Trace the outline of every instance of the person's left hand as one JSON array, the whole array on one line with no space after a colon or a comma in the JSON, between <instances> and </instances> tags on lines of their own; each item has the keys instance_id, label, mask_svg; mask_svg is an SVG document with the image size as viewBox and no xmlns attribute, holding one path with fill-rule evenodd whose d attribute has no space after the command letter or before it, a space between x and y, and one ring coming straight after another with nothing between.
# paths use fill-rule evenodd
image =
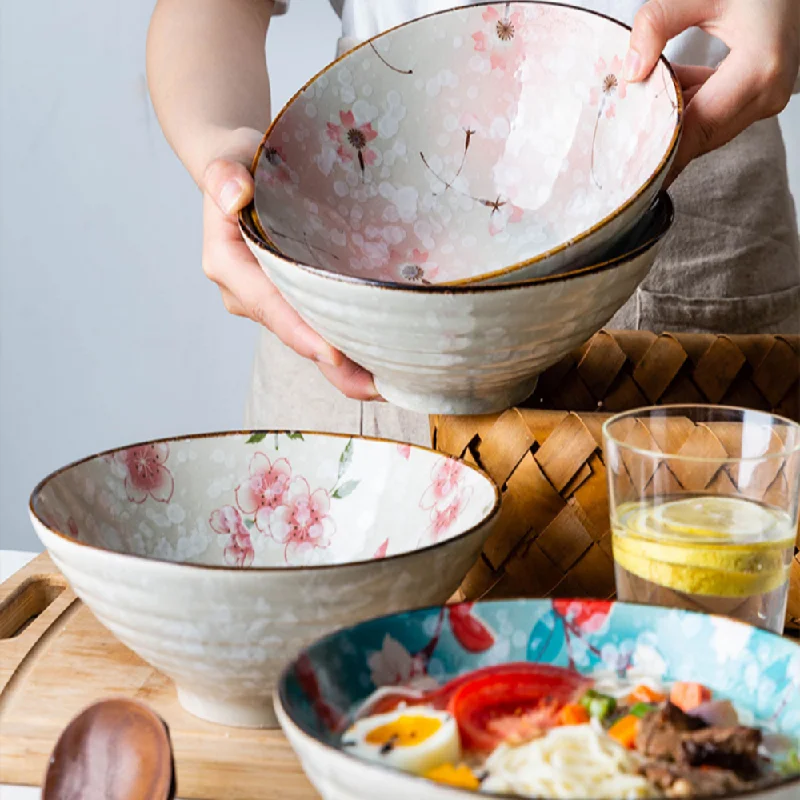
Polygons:
<instances>
[{"instance_id":1,"label":"person's left hand","mask_svg":"<svg viewBox=\"0 0 800 800\"><path fill-rule=\"evenodd\" d=\"M731 51L716 70L704 67L676 66L675 71L682 84L686 104L683 135L672 171L667 182L671 182L691 160L726 144L754 122L780 113L788 103L800 69L800 0L648 0L637 13L625 63L625 79L634 82L643 80L650 74L668 41L689 28L696 26L724 42Z\"/></svg>"}]
</instances>

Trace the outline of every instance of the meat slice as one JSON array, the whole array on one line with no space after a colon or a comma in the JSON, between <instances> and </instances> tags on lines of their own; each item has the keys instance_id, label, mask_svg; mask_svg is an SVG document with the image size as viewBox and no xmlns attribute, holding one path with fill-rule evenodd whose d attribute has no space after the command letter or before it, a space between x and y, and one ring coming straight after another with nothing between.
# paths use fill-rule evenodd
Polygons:
<instances>
[{"instance_id":1,"label":"meat slice","mask_svg":"<svg viewBox=\"0 0 800 800\"><path fill-rule=\"evenodd\" d=\"M761 730L744 726L724 727L711 727L701 720L686 714L670 702L663 707L644 718L636 742L637 750L647 757L673 763L685 767L714 767L732 771L742 778L748 779L759 775L758 749L762 740Z\"/></svg>"},{"instance_id":2,"label":"meat slice","mask_svg":"<svg viewBox=\"0 0 800 800\"><path fill-rule=\"evenodd\" d=\"M725 794L747 788L748 784L737 777L734 773L723 770L701 769L662 763L645 764L643 772L649 782L668 797L678 798L685 797L711 797Z\"/></svg>"}]
</instances>

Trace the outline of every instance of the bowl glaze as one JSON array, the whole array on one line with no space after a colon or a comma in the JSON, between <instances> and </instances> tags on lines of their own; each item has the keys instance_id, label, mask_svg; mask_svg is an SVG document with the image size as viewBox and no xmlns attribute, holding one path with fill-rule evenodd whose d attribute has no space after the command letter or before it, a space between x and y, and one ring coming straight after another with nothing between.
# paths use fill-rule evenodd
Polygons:
<instances>
[{"instance_id":1,"label":"bowl glaze","mask_svg":"<svg viewBox=\"0 0 800 800\"><path fill-rule=\"evenodd\" d=\"M136 653L175 681L182 705L193 714L215 722L250 727L275 726L270 694L285 661L325 632L377 614L448 600L479 554L500 505L496 487L483 473L432 451L385 441L317 434L256 432L203 435L144 443L98 455L69 466L46 478L31 494L31 517L37 533L74 590L107 628Z\"/></svg>"},{"instance_id":2,"label":"bowl glaze","mask_svg":"<svg viewBox=\"0 0 800 800\"><path fill-rule=\"evenodd\" d=\"M462 287L410 287L366 282L288 261L262 240L246 213L240 223L246 242L270 279L299 314L320 336L375 375L377 388L386 400L409 410L429 414L481 414L502 411L526 399L534 391L539 374L598 332L633 294L651 268L673 220L673 206L666 193L662 193L628 238L617 248L617 256L597 266L520 283Z\"/></svg>"},{"instance_id":3,"label":"bowl glaze","mask_svg":"<svg viewBox=\"0 0 800 800\"><path fill-rule=\"evenodd\" d=\"M681 128L682 102L679 84L663 58L645 83L627 84L621 74L630 32L626 26L600 14L559 4L512 2L464 7L420 18L371 39L329 66L298 93L279 114L265 136L254 163L256 216L263 237L290 259L346 276L414 285L478 283L521 280L604 260L605 253L647 210L661 186L676 151Z\"/></svg>"},{"instance_id":4,"label":"bowl glaze","mask_svg":"<svg viewBox=\"0 0 800 800\"><path fill-rule=\"evenodd\" d=\"M473 800L487 795L450 788L359 759L338 747L338 737L350 713L377 688L432 677L439 683L479 667L521 661L570 666L588 674L645 676L659 680L697 680L762 720L770 720L776 731L800 740L800 644L729 619L670 609L588 600L545 600L497 601L421 610L373 620L334 634L314 644L290 664L280 680L275 700L279 720L305 771L324 800L407 800ZM725 800L795 800L800 794L799 774L769 789L727 794Z\"/></svg>"}]
</instances>

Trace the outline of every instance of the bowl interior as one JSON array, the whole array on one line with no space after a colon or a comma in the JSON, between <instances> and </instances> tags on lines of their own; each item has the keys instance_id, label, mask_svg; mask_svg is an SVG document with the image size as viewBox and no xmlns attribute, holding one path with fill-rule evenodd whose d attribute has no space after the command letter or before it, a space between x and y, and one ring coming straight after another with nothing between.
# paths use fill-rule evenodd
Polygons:
<instances>
[{"instance_id":1,"label":"bowl interior","mask_svg":"<svg viewBox=\"0 0 800 800\"><path fill-rule=\"evenodd\" d=\"M313 738L335 746L339 737L330 720L343 720L379 686L434 678L439 683L482 666L521 661L538 662L577 668L580 672L656 679L700 681L782 734L800 737L800 644L728 619L662 608L586 600L519 600L464 604L446 609L425 609L370 621L334 634L313 645L287 668L278 687L280 703L291 720ZM306 691L313 684L322 694L311 698Z\"/></svg>"},{"instance_id":2,"label":"bowl interior","mask_svg":"<svg viewBox=\"0 0 800 800\"><path fill-rule=\"evenodd\" d=\"M290 259L347 275L413 284L432 284L474 279L561 249L599 230L592 230L632 202L662 172L676 143L680 124L680 96L667 62L661 61L646 82L628 86L621 75L630 30L609 18L579 9L543 3L512 2L461 8L422 18L381 35L333 64L301 91L277 117L257 155L255 209L264 234Z\"/></svg>"},{"instance_id":3,"label":"bowl interior","mask_svg":"<svg viewBox=\"0 0 800 800\"><path fill-rule=\"evenodd\" d=\"M429 450L383 441L318 434L257 432L201 436L138 445L90 458L48 477L32 496L32 510L42 523L63 536L103 549L149 558L213 566L274 567L339 564L401 554L448 540L474 528L496 508L497 489L483 473Z\"/></svg>"}]
</instances>

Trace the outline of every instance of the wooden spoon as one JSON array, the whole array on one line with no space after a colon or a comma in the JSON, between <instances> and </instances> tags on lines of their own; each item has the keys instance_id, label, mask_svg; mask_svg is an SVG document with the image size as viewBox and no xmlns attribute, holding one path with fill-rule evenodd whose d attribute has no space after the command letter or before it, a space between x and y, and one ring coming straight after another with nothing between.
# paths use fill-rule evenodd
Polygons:
<instances>
[{"instance_id":1,"label":"wooden spoon","mask_svg":"<svg viewBox=\"0 0 800 800\"><path fill-rule=\"evenodd\" d=\"M144 705L127 699L114 699L101 702L86 709L71 722L60 736L50 760L43 789L42 800L172 800L175 796L174 766L169 731L164 721Z\"/></svg>"}]
</instances>

